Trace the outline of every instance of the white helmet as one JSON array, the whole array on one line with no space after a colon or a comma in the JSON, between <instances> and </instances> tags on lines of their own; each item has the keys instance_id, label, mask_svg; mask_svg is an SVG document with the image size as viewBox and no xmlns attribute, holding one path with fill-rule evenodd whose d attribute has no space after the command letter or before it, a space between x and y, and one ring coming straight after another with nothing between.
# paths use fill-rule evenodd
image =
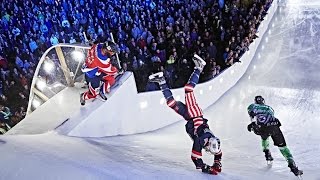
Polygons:
<instances>
[{"instance_id":1,"label":"white helmet","mask_svg":"<svg viewBox=\"0 0 320 180\"><path fill-rule=\"evenodd\" d=\"M208 140L208 141L205 147L203 148L207 151L206 152L210 153L214 155L220 152L221 151L220 148L220 140L216 137L210 137Z\"/></svg>"}]
</instances>

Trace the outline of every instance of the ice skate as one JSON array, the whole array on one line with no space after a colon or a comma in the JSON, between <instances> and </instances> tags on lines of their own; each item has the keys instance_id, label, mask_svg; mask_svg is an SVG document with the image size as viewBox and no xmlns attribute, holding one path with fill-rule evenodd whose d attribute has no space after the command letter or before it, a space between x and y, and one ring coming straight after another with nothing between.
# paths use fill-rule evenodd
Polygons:
<instances>
[{"instance_id":1,"label":"ice skate","mask_svg":"<svg viewBox=\"0 0 320 180\"><path fill-rule=\"evenodd\" d=\"M264 149L265 156L267 163L268 166L271 166L273 162L273 158L269 149L265 150Z\"/></svg>"},{"instance_id":2,"label":"ice skate","mask_svg":"<svg viewBox=\"0 0 320 180\"><path fill-rule=\"evenodd\" d=\"M288 165L288 166L290 169L293 174L294 172L295 177L296 176L300 179L302 179L302 176L301 176L303 173L303 171L298 169L298 168L295 163L296 162L290 162Z\"/></svg>"},{"instance_id":3,"label":"ice skate","mask_svg":"<svg viewBox=\"0 0 320 180\"><path fill-rule=\"evenodd\" d=\"M164 84L166 83L165 79L163 75L163 72L160 72L153 74L149 76L149 82L154 82L159 84L160 85Z\"/></svg>"},{"instance_id":4,"label":"ice skate","mask_svg":"<svg viewBox=\"0 0 320 180\"><path fill-rule=\"evenodd\" d=\"M84 94L86 93L81 93L80 96L80 103L82 106L85 105L85 101Z\"/></svg>"},{"instance_id":5,"label":"ice skate","mask_svg":"<svg viewBox=\"0 0 320 180\"><path fill-rule=\"evenodd\" d=\"M193 55L195 56L191 59L193 60L195 64L195 68L199 70L201 73L203 69L206 64L206 63L201 57L196 54Z\"/></svg>"},{"instance_id":6,"label":"ice skate","mask_svg":"<svg viewBox=\"0 0 320 180\"><path fill-rule=\"evenodd\" d=\"M99 94L100 98L102 101L106 101L108 99L106 95L102 90L102 89L101 87Z\"/></svg>"}]
</instances>

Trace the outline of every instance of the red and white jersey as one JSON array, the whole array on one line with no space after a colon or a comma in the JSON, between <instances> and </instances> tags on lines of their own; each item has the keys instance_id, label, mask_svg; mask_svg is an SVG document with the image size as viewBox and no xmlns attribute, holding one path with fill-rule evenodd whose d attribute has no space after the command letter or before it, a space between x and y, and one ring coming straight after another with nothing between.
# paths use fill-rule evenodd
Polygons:
<instances>
[{"instance_id":1,"label":"red and white jersey","mask_svg":"<svg viewBox=\"0 0 320 180\"><path fill-rule=\"evenodd\" d=\"M95 76L97 72L106 74L107 75L115 75L118 71L116 67L112 66L112 65L110 61L111 60L109 56L108 55L104 55L101 53L101 49L103 45L104 44L97 44L92 46L88 53L87 58L83 67L82 66L82 71L87 74L87 76L91 77L91 78Z\"/></svg>"}]
</instances>

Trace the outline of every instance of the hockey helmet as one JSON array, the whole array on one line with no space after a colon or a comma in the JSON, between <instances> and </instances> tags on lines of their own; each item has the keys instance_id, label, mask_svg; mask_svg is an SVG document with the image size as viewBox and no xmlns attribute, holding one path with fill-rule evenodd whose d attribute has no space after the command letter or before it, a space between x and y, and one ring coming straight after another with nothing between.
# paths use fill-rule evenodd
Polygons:
<instances>
[{"instance_id":1,"label":"hockey helmet","mask_svg":"<svg viewBox=\"0 0 320 180\"><path fill-rule=\"evenodd\" d=\"M260 95L257 96L256 95L254 100L256 104L265 104L265 102L264 98Z\"/></svg>"},{"instance_id":2,"label":"hockey helmet","mask_svg":"<svg viewBox=\"0 0 320 180\"><path fill-rule=\"evenodd\" d=\"M206 152L210 153L214 155L220 152L221 151L220 146L220 140L216 137L211 137L207 140L209 141L207 142L205 147L203 148L207 151Z\"/></svg>"},{"instance_id":3,"label":"hockey helmet","mask_svg":"<svg viewBox=\"0 0 320 180\"><path fill-rule=\"evenodd\" d=\"M118 47L117 44L111 41L107 41L103 43L103 47L102 48L106 49L111 52L114 53L119 53L120 52Z\"/></svg>"}]
</instances>

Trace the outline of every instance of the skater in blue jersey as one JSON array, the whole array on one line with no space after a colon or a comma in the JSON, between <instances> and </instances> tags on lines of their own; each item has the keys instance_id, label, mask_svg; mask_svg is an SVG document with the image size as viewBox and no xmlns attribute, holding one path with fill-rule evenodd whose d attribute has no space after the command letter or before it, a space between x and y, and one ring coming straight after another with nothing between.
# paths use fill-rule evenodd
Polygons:
<instances>
[{"instance_id":1,"label":"skater in blue jersey","mask_svg":"<svg viewBox=\"0 0 320 180\"><path fill-rule=\"evenodd\" d=\"M201 73L206 63L202 58L195 54L193 58L195 65L194 70L189 79L188 83L184 86L185 94L185 104L179 101L176 101L173 97L171 90L169 89L162 72L157 73L149 76L149 81L158 83L166 100L168 106L180 115L187 121L186 125L186 130L188 134L193 140L193 145L191 154L191 158L197 169L201 169L202 172L215 175L221 172L221 161L222 153L220 147L220 140L212 132L209 128L207 122L208 120L203 117L203 113L201 108L197 105L196 99L193 92L195 87L199 80L200 73ZM205 164L202 159L202 149L204 149L208 152L214 156L214 162L212 166Z\"/></svg>"}]
</instances>

